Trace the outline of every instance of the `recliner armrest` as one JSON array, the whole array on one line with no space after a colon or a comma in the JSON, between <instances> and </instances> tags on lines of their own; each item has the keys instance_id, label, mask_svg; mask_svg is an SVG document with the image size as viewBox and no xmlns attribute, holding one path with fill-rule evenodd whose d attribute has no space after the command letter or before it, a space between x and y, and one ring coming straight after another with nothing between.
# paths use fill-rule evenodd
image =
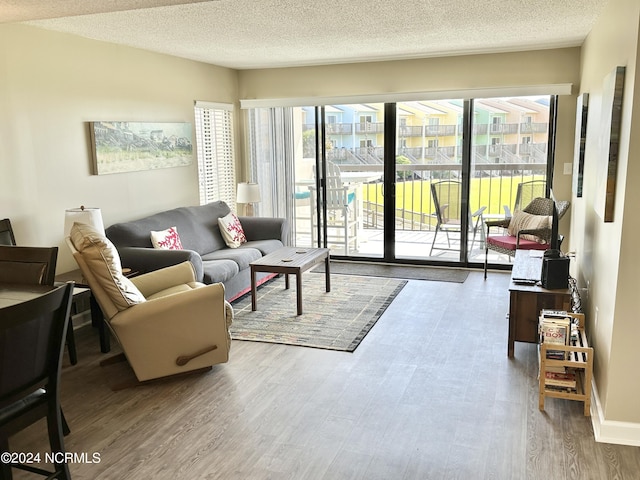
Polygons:
<instances>
[{"instance_id":1,"label":"recliner armrest","mask_svg":"<svg viewBox=\"0 0 640 480\"><path fill-rule=\"evenodd\" d=\"M123 267L131 268L134 272L147 273L187 261L191 262L195 270L196 281L202 282L204 274L201 256L196 252L192 250L169 250L140 247L119 247L118 251L121 261Z\"/></svg>"},{"instance_id":2,"label":"recliner armrest","mask_svg":"<svg viewBox=\"0 0 640 480\"><path fill-rule=\"evenodd\" d=\"M146 297L182 284L192 284L196 282L194 266L187 261L180 264L164 268L131 278L132 283L140 290L142 294Z\"/></svg>"}]
</instances>

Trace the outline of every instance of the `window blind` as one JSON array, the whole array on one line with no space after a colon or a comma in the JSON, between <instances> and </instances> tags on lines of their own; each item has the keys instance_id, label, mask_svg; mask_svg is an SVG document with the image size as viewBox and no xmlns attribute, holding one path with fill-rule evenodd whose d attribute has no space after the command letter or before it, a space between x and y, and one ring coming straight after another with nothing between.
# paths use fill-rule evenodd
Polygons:
<instances>
[{"instance_id":1,"label":"window blind","mask_svg":"<svg viewBox=\"0 0 640 480\"><path fill-rule=\"evenodd\" d=\"M232 210L236 210L235 187L235 172L233 118L233 105L204 102L195 102L195 123L199 181L200 205L219 200L226 202Z\"/></svg>"},{"instance_id":2,"label":"window blind","mask_svg":"<svg viewBox=\"0 0 640 480\"><path fill-rule=\"evenodd\" d=\"M274 98L240 99L240 105L241 109L279 107L296 107L311 106L380 103L391 103L412 101L443 100L454 98L465 99L544 95L570 95L572 90L572 84L549 84L493 87L450 90L415 92L405 92L340 96L295 97L285 98Z\"/></svg>"}]
</instances>

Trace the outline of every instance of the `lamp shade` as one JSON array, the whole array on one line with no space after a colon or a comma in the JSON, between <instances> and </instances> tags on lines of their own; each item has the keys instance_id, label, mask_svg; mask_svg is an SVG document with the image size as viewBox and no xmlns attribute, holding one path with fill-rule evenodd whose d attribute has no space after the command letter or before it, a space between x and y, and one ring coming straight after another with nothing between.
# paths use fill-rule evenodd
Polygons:
<instances>
[{"instance_id":1,"label":"lamp shade","mask_svg":"<svg viewBox=\"0 0 640 480\"><path fill-rule=\"evenodd\" d=\"M105 231L100 208L94 208L81 206L80 208L69 209L65 210L65 215L64 234L65 238L69 236L71 228L75 222L87 224L94 228L104 235Z\"/></svg>"},{"instance_id":2,"label":"lamp shade","mask_svg":"<svg viewBox=\"0 0 640 480\"><path fill-rule=\"evenodd\" d=\"M246 204L260 202L260 189L258 183L239 183L237 187L237 203Z\"/></svg>"}]
</instances>

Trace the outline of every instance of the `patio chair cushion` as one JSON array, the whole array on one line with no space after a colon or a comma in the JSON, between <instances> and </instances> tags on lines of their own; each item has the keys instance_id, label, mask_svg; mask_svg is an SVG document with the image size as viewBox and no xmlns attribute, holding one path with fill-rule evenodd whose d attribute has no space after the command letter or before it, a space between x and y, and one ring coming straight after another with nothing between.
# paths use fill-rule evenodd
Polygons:
<instances>
[{"instance_id":1,"label":"patio chair cushion","mask_svg":"<svg viewBox=\"0 0 640 480\"><path fill-rule=\"evenodd\" d=\"M519 231L524 230L529 230L550 229L552 220L550 216L542 215L535 215L527 213L523 211L515 211L509 223L508 230L510 236L517 237ZM520 237L521 241L524 239L540 243L544 243L544 240L534 235L529 235L525 234Z\"/></svg>"},{"instance_id":2,"label":"patio chair cushion","mask_svg":"<svg viewBox=\"0 0 640 480\"><path fill-rule=\"evenodd\" d=\"M507 251L515 251L517 244L517 236L505 235L503 236L490 236L486 238L486 242L491 245L498 247L500 249ZM536 241L525 239L521 235L519 246L521 249L538 250L546 250L550 245L545 243L540 243Z\"/></svg>"}]
</instances>

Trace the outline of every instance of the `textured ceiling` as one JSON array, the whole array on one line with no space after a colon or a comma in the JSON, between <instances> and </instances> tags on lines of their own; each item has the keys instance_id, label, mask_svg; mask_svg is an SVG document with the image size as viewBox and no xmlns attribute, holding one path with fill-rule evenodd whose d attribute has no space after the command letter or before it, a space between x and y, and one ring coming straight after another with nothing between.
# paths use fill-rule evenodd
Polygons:
<instances>
[{"instance_id":1,"label":"textured ceiling","mask_svg":"<svg viewBox=\"0 0 640 480\"><path fill-rule=\"evenodd\" d=\"M608 0L324 0L218 0L214 1L158 0L0 0L0 23L22 22L39 27L238 69L280 67L428 57L477 53L504 52L574 46L581 45Z\"/></svg>"}]
</instances>

